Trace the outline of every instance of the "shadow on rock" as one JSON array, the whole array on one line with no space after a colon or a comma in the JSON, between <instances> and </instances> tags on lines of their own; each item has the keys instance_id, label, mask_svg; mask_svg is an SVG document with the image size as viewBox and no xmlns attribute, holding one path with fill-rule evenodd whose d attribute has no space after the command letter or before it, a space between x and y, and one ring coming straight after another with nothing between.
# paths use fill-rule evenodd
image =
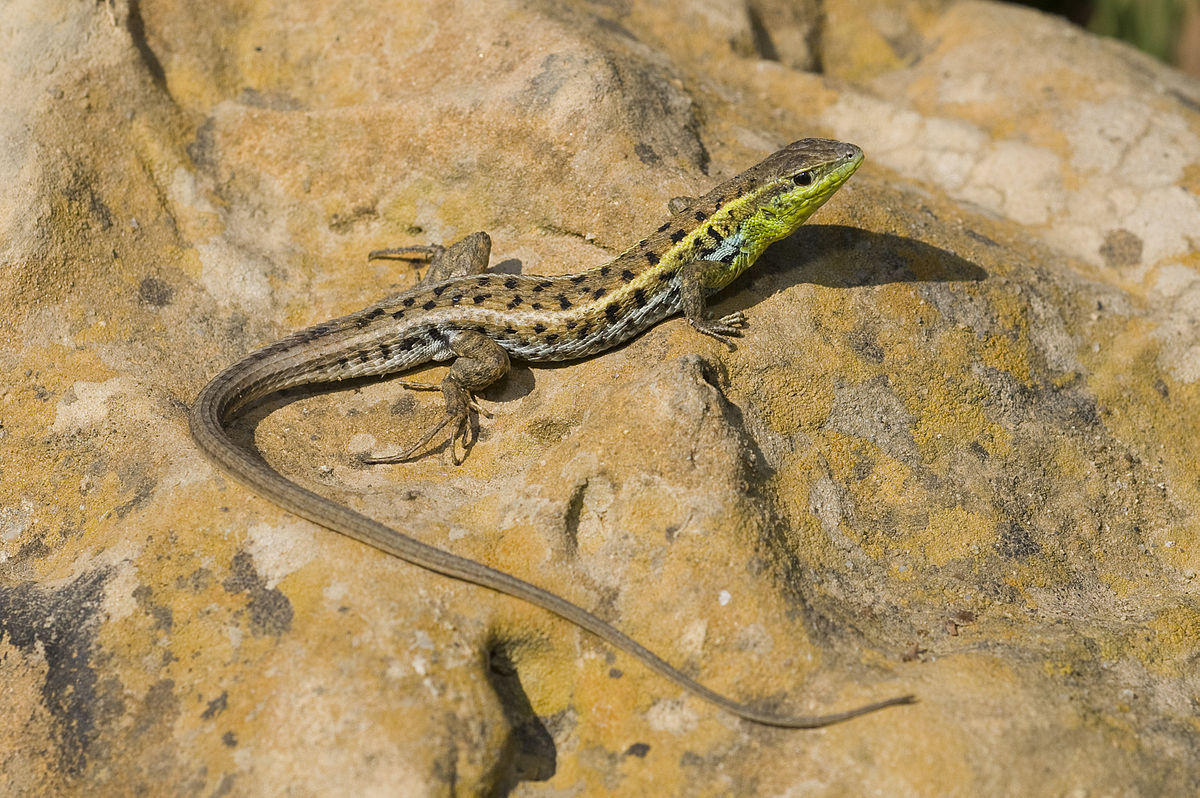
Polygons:
<instances>
[{"instance_id":1,"label":"shadow on rock","mask_svg":"<svg viewBox=\"0 0 1200 798\"><path fill-rule=\"evenodd\" d=\"M489 794L498 798L510 794L520 782L549 780L556 772L557 752L552 737L533 709L521 684L518 672L507 645L499 640L488 647L487 678L497 696L511 731L495 767L493 787Z\"/></svg>"},{"instance_id":2,"label":"shadow on rock","mask_svg":"<svg viewBox=\"0 0 1200 798\"><path fill-rule=\"evenodd\" d=\"M754 279L766 274L829 287L844 288L903 282L950 282L983 280L988 274L981 267L950 252L914 239L839 225L806 225L785 240L772 246L747 275ZM985 237L972 235L985 246L1000 246Z\"/></svg>"}]
</instances>

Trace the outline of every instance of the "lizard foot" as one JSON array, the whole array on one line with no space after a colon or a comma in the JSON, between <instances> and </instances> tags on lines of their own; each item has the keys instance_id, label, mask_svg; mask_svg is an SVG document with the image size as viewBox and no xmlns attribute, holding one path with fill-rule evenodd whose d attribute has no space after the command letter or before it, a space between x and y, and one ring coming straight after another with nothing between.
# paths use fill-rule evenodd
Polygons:
<instances>
[{"instance_id":1,"label":"lizard foot","mask_svg":"<svg viewBox=\"0 0 1200 798\"><path fill-rule=\"evenodd\" d=\"M742 336L741 328L748 326L745 317L741 310L715 320L710 318L700 319L689 319L689 323L699 332L720 341L728 346L732 352L736 348L735 344L728 338Z\"/></svg>"},{"instance_id":2,"label":"lizard foot","mask_svg":"<svg viewBox=\"0 0 1200 798\"><path fill-rule=\"evenodd\" d=\"M359 462L370 465L401 463L412 459L415 453L447 427L454 429L448 443L448 453L455 466L461 464L478 436L478 416L492 419L492 413L480 405L476 397L469 391L460 388L447 395L446 415L434 425L414 444L404 451L396 455L378 456L365 453L358 455ZM421 389L440 389L445 390L445 386L430 386L418 383L405 386ZM457 457L459 447L463 452L462 458Z\"/></svg>"}]
</instances>

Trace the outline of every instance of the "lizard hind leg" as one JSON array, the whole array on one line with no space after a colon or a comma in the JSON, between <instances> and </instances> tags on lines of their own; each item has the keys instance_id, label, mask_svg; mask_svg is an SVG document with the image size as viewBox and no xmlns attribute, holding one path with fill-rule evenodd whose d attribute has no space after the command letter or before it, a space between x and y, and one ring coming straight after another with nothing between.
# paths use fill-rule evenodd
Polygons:
<instances>
[{"instance_id":1,"label":"lizard hind leg","mask_svg":"<svg viewBox=\"0 0 1200 798\"><path fill-rule=\"evenodd\" d=\"M487 233L480 231L464 237L447 248L440 245L421 245L378 250L370 252L367 259L394 259L415 262L428 262L429 266L425 275L416 284L427 287L453 278L481 274L487 271L490 259L491 239ZM415 390L438 390L444 387L434 384L406 381L395 381L396 385ZM472 409L478 412L479 408L472 398ZM419 443L416 448L428 441L427 437ZM429 434L431 438L440 427Z\"/></svg>"},{"instance_id":2,"label":"lizard hind leg","mask_svg":"<svg viewBox=\"0 0 1200 798\"><path fill-rule=\"evenodd\" d=\"M475 331L459 331L450 336L449 344L456 357L440 386L445 399L445 411L442 419L430 428L416 443L400 454L382 457L366 455L360 457L361 462L368 464L386 464L406 461L448 426L452 429L448 450L452 460L456 465L462 462L457 456L456 447L461 446L465 457L477 432L476 415L491 416L476 402L475 395L504 376L509 368L509 359L506 351L490 337Z\"/></svg>"},{"instance_id":3,"label":"lizard hind leg","mask_svg":"<svg viewBox=\"0 0 1200 798\"><path fill-rule=\"evenodd\" d=\"M490 259L491 241L490 236L485 232L480 231L466 236L441 252L430 261L429 269L421 282L427 286L453 278L481 274L487 271Z\"/></svg>"}]
</instances>

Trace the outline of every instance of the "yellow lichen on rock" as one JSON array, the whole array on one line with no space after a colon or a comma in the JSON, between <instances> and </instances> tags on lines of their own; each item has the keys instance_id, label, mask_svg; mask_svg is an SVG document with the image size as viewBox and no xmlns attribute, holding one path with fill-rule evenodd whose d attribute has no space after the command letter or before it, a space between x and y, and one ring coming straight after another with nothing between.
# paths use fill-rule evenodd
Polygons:
<instances>
[{"instance_id":1,"label":"yellow lichen on rock","mask_svg":"<svg viewBox=\"0 0 1200 798\"><path fill-rule=\"evenodd\" d=\"M13 0L0 43L0 217L0 666L8 699L0 728L0 792L16 794L623 794L627 795L1190 794L1200 777L1195 758L1200 550L1198 318L1200 97L1195 82L1041 14L993 3L402 3L77 3ZM211 469L189 442L185 408L215 371L270 340L411 286L417 270L365 258L373 248L432 243L487 229L500 272L566 274L599 265L663 223L670 197L701 194L791 140L810 135L841 137L865 148L865 165L814 219L709 304L749 320L733 352L674 318L605 356L552 368L516 367L480 400L491 411L465 464L452 467L438 450L401 466L363 467L356 455L412 441L443 412L437 395L368 382L266 402L233 432L291 478L428 542L526 578L587 607L715 690L780 711L822 713L913 691L921 702L815 733L771 731L734 720L545 612L394 560L281 511ZM436 384L444 364L410 375Z\"/></svg>"}]
</instances>

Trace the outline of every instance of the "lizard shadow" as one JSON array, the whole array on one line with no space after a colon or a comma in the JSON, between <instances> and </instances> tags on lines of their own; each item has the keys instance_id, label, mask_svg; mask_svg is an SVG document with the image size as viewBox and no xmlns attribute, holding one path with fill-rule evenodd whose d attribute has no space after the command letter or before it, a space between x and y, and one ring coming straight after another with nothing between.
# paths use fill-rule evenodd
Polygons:
<instances>
[{"instance_id":1,"label":"lizard shadow","mask_svg":"<svg viewBox=\"0 0 1200 798\"><path fill-rule=\"evenodd\" d=\"M853 288L907 282L977 282L987 278L987 272L978 265L942 248L914 239L887 233L880 233L842 225L806 225L786 239L773 245L764 253L759 264L751 268L745 286L758 287L765 281L795 276L793 284L805 282L835 288ZM988 246L1000 246L978 233L971 237Z\"/></svg>"}]
</instances>

